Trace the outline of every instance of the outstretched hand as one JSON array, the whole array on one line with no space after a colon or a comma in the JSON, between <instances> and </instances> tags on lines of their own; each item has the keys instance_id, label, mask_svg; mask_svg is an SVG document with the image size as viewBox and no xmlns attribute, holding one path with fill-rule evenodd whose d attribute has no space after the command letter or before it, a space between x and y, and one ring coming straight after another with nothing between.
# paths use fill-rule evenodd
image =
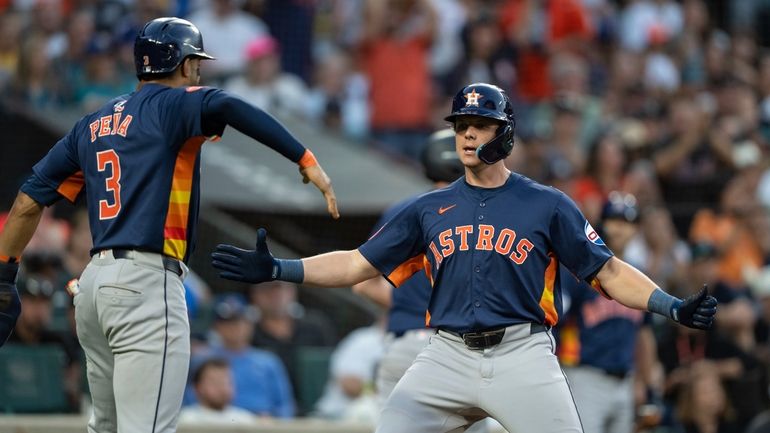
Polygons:
<instances>
[{"instance_id":1,"label":"outstretched hand","mask_svg":"<svg viewBox=\"0 0 770 433\"><path fill-rule=\"evenodd\" d=\"M327 203L327 210L334 219L338 219L340 215L337 206L336 197L330 179L319 164L316 164L308 167L300 167L299 170L303 177L303 183L307 184L311 182L322 192Z\"/></svg>"},{"instance_id":2,"label":"outstretched hand","mask_svg":"<svg viewBox=\"0 0 770 433\"><path fill-rule=\"evenodd\" d=\"M707 329L711 328L717 309L717 299L708 294L707 285L704 285L699 292L684 299L680 305L674 308L673 314L674 320L683 325L692 328L703 329Z\"/></svg>"},{"instance_id":3,"label":"outstretched hand","mask_svg":"<svg viewBox=\"0 0 770 433\"><path fill-rule=\"evenodd\" d=\"M260 228L257 233L256 250L247 250L224 244L219 244L211 255L212 261L212 266L220 270L219 276L224 279L252 283L258 283L275 280L279 270L276 262L269 250L266 241L266 232L265 228Z\"/></svg>"}]
</instances>

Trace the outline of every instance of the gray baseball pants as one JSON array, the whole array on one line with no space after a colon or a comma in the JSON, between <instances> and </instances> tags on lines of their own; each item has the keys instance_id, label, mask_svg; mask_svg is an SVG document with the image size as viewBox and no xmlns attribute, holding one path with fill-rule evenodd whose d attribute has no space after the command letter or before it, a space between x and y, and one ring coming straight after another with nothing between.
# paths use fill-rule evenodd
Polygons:
<instances>
[{"instance_id":1,"label":"gray baseball pants","mask_svg":"<svg viewBox=\"0 0 770 433\"><path fill-rule=\"evenodd\" d=\"M160 254L132 251L129 258L115 259L111 250L106 250L96 254L81 276L79 290L74 299L77 334L86 356L87 376L93 402L93 412L88 423L88 433L175 433L188 371L190 352L189 325L182 281L188 269L182 264L183 276L166 270Z\"/></svg>"},{"instance_id":2,"label":"gray baseball pants","mask_svg":"<svg viewBox=\"0 0 770 433\"><path fill-rule=\"evenodd\" d=\"M564 374L554 353L555 343L550 331L530 334L530 324L522 324L508 327L502 340L498 345L485 349L473 350L468 348L459 336L442 331L436 333L399 382L386 402L376 433L401 433L406 432L433 433L462 432L473 422L487 416L494 418L510 433L583 433L579 416Z\"/></svg>"},{"instance_id":3,"label":"gray baseball pants","mask_svg":"<svg viewBox=\"0 0 770 433\"><path fill-rule=\"evenodd\" d=\"M623 378L618 378L607 374L602 370L588 366L577 366L564 369L569 380L583 424L585 433L632 433L634 429L634 413L633 374Z\"/></svg>"}]
</instances>

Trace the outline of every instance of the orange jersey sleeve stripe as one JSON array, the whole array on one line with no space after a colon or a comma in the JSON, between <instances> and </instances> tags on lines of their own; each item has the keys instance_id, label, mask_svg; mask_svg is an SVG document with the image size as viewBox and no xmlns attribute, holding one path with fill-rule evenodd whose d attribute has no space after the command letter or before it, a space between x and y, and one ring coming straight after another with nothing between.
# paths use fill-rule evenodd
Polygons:
<instances>
[{"instance_id":1,"label":"orange jersey sleeve stripe","mask_svg":"<svg viewBox=\"0 0 770 433\"><path fill-rule=\"evenodd\" d=\"M405 281L415 273L423 268L425 255L424 254L420 254L404 262L391 272L386 278L397 287L398 287Z\"/></svg>"},{"instance_id":2,"label":"orange jersey sleeve stripe","mask_svg":"<svg viewBox=\"0 0 770 433\"><path fill-rule=\"evenodd\" d=\"M172 187L168 198L169 204L164 229L164 254L180 259L184 259L187 247L186 237L189 218L190 197L193 181L193 172L200 147L205 141L205 137L198 136L188 139L181 148L177 156L172 181Z\"/></svg>"},{"instance_id":3,"label":"orange jersey sleeve stripe","mask_svg":"<svg viewBox=\"0 0 770 433\"><path fill-rule=\"evenodd\" d=\"M539 304L545 315L546 324L553 327L558 321L558 315L554 301L554 288L556 276L558 268L558 261L553 253L549 253L550 258L550 262L545 271L544 282L544 287Z\"/></svg>"},{"instance_id":4,"label":"orange jersey sleeve stripe","mask_svg":"<svg viewBox=\"0 0 770 433\"><path fill-rule=\"evenodd\" d=\"M57 189L58 193L69 200L70 202L74 202L82 189L83 189L85 180L84 179L83 171L79 171L69 177L63 182L59 186Z\"/></svg>"},{"instance_id":5,"label":"orange jersey sleeve stripe","mask_svg":"<svg viewBox=\"0 0 770 433\"><path fill-rule=\"evenodd\" d=\"M184 228L176 227L164 227L164 237L167 239L182 240L186 239L186 231Z\"/></svg>"},{"instance_id":6,"label":"orange jersey sleeve stripe","mask_svg":"<svg viewBox=\"0 0 770 433\"><path fill-rule=\"evenodd\" d=\"M171 257L182 260L184 259L187 247L187 243L185 240L175 239L165 239L164 244L164 254Z\"/></svg>"},{"instance_id":7,"label":"orange jersey sleeve stripe","mask_svg":"<svg viewBox=\"0 0 770 433\"><path fill-rule=\"evenodd\" d=\"M313 166L318 165L317 160L312 152L308 149L306 149L302 157L298 162L298 164L301 168L305 168Z\"/></svg>"}]
</instances>

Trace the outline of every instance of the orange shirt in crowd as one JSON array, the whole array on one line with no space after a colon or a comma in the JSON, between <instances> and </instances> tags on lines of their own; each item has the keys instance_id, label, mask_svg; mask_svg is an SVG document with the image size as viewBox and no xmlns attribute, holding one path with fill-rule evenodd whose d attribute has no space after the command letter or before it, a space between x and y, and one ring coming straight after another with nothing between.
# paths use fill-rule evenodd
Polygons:
<instances>
[{"instance_id":1,"label":"orange shirt in crowd","mask_svg":"<svg viewBox=\"0 0 770 433\"><path fill-rule=\"evenodd\" d=\"M547 4L547 30L545 44L541 49L534 49L530 47L524 47L519 53L517 68L517 86L518 94L526 101L534 102L549 98L553 92L549 74L549 56L554 44L570 37L575 37L587 39L592 36L592 31L588 16L579 0L549 0ZM509 0L500 8L500 23L505 35L511 35L523 20L533 19L527 14L530 0Z\"/></svg>"},{"instance_id":2,"label":"orange shirt in crowd","mask_svg":"<svg viewBox=\"0 0 770 433\"><path fill-rule=\"evenodd\" d=\"M376 130L385 128L406 129L425 128L430 123L431 85L428 58L430 43L428 39L419 36L404 40L380 37L363 45L362 58L365 71L370 81L371 127Z\"/></svg>"},{"instance_id":3,"label":"orange shirt in crowd","mask_svg":"<svg viewBox=\"0 0 770 433\"><path fill-rule=\"evenodd\" d=\"M763 264L763 255L761 249L752 236L748 229L732 216L715 214L711 209L704 209L697 212L693 220L690 230L690 239L694 242L710 242L718 248L720 252L719 275L720 279L731 286L738 287L745 286L743 271L745 267L760 268Z\"/></svg>"}]
</instances>

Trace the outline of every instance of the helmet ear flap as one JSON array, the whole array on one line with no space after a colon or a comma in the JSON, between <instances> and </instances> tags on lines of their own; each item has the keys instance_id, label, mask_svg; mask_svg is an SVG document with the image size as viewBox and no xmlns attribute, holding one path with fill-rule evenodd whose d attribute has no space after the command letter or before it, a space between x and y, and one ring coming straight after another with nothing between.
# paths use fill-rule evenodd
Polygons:
<instances>
[{"instance_id":1,"label":"helmet ear flap","mask_svg":"<svg viewBox=\"0 0 770 433\"><path fill-rule=\"evenodd\" d=\"M495 137L488 142L478 147L476 151L477 157L483 162L491 165L507 157L511 153L513 146L513 135L514 131L513 122L509 121L499 127Z\"/></svg>"}]
</instances>

